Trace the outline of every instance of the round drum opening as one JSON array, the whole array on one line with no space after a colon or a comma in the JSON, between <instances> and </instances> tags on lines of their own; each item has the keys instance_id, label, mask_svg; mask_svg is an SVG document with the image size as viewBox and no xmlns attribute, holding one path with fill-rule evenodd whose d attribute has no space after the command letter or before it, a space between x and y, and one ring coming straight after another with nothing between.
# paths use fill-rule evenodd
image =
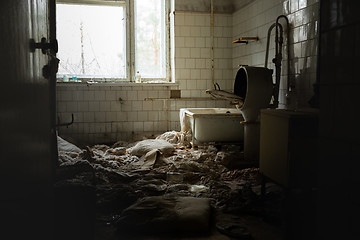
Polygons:
<instances>
[{"instance_id":1,"label":"round drum opening","mask_svg":"<svg viewBox=\"0 0 360 240\"><path fill-rule=\"evenodd\" d=\"M236 76L234 86L234 94L235 94L241 97L245 100L247 89L247 74L245 70L245 68L240 68L237 73Z\"/></svg>"}]
</instances>

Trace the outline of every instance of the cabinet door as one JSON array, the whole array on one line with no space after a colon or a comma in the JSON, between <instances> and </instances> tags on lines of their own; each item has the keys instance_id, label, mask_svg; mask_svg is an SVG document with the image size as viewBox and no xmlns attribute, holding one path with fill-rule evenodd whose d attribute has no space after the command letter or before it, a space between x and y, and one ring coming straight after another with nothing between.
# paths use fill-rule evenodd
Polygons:
<instances>
[{"instance_id":1,"label":"cabinet door","mask_svg":"<svg viewBox=\"0 0 360 240\"><path fill-rule=\"evenodd\" d=\"M268 114L261 114L260 137L260 171L267 177L271 179L279 184L284 186L288 186L288 182L289 180L288 175L289 171L288 156L288 134L289 122L287 118L279 117Z\"/></svg>"},{"instance_id":2,"label":"cabinet door","mask_svg":"<svg viewBox=\"0 0 360 240\"><path fill-rule=\"evenodd\" d=\"M310 187L315 185L317 150L317 143L318 139L317 115L312 113L290 112L286 112L278 110L273 110L278 114L262 112L261 116L260 143L260 171L267 177L279 184L285 187Z\"/></svg>"}]
</instances>

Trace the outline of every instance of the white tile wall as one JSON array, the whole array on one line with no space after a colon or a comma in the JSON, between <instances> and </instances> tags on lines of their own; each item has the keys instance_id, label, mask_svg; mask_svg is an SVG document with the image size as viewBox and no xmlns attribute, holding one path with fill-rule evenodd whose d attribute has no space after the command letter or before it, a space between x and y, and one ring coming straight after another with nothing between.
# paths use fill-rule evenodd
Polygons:
<instances>
[{"instance_id":1,"label":"white tile wall","mask_svg":"<svg viewBox=\"0 0 360 240\"><path fill-rule=\"evenodd\" d=\"M178 85L171 86L167 85L163 86L144 85L140 86L128 86L124 84L116 86L71 84L59 84L57 87L57 115L61 123L71 122L71 114L74 114L74 123L67 127L60 127L58 131L60 135L71 137L76 142L80 144L92 144L104 142L110 143L120 140L129 140L134 136L140 134L153 134L165 132L167 130L180 130L179 115L179 109L185 107L207 107L202 102L208 103L208 105L214 107L219 105L214 102L220 102L210 100L206 101L172 100L161 100L145 101L146 98L161 98L169 99L171 89L179 89ZM189 78L189 84L191 91L197 91L194 97L198 97L201 91L195 89L205 89L205 85L206 80L198 80L198 78L191 82ZM225 105L225 101L220 101L221 106ZM200 70L196 75L200 76Z\"/></svg>"},{"instance_id":2,"label":"white tile wall","mask_svg":"<svg viewBox=\"0 0 360 240\"><path fill-rule=\"evenodd\" d=\"M189 97L195 96L199 97L207 97L204 90L212 87L211 57L212 53L211 48L211 37L210 14L198 13L187 13L181 12L175 14L175 39L176 53L175 57L176 71L176 79L179 83L179 87L182 91L182 96ZM231 71L232 67L232 53L231 49L232 29L231 22L232 16L229 14L214 14L214 52L215 66L214 70L215 82L219 82L223 90L232 90L233 80L232 76L224 74L224 69ZM190 29L188 32L184 29Z\"/></svg>"},{"instance_id":3,"label":"white tile wall","mask_svg":"<svg viewBox=\"0 0 360 240\"><path fill-rule=\"evenodd\" d=\"M295 79L297 90L299 107L308 107L308 101L313 94L312 84L315 82L316 74L317 37L318 25L318 1L296 0L257 0L233 14L233 38L258 36L260 40L251 42L248 44L233 44L233 71L236 72L238 64L242 64L263 67L265 62L265 54L268 28L275 22L278 16L284 14L288 17L290 24L290 37L289 41L290 53L290 79ZM282 74L280 86L279 107L285 107L285 97L287 86L286 49L288 45L285 38L283 53ZM275 32L273 29L270 41L270 47L268 63L268 67L274 69L274 64L271 62L274 57L274 36ZM285 30L286 26L284 22L280 20ZM283 36L286 37L286 31Z\"/></svg>"}]
</instances>

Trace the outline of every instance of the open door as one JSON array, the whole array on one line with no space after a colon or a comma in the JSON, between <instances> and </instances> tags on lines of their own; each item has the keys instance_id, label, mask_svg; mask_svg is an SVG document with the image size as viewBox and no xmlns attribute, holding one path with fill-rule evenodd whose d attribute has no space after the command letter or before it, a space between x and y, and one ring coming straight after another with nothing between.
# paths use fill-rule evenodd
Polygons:
<instances>
[{"instance_id":1,"label":"open door","mask_svg":"<svg viewBox=\"0 0 360 240\"><path fill-rule=\"evenodd\" d=\"M55 6L54 0L2 0L0 4L0 31L2 31L0 43L0 67L1 71L0 104L0 187L1 191L0 204L0 220L1 224L0 239L52 239L53 221L53 208L52 189L54 165L57 158L57 153L55 125L55 77L56 59L50 57L55 45L47 44L41 46L41 39L46 38L46 44L54 40L55 29L50 29L49 20L54 18L51 8Z\"/></svg>"}]
</instances>

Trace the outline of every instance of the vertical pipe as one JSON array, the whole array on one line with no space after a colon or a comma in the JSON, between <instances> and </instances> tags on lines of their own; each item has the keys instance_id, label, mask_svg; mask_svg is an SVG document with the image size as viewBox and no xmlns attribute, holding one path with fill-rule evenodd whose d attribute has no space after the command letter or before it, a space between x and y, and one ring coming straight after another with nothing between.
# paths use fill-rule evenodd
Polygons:
<instances>
[{"instance_id":1,"label":"vertical pipe","mask_svg":"<svg viewBox=\"0 0 360 240\"><path fill-rule=\"evenodd\" d=\"M212 84L211 84L213 89L215 89L214 71L214 4L213 0L211 0L211 14L210 18L211 24L211 76Z\"/></svg>"},{"instance_id":2,"label":"vertical pipe","mask_svg":"<svg viewBox=\"0 0 360 240\"><path fill-rule=\"evenodd\" d=\"M269 49L270 37L272 29L275 27L276 23L275 23L271 25L268 30L267 39L266 52L265 59L265 63L264 65L266 69L267 67L268 61Z\"/></svg>"},{"instance_id":3,"label":"vertical pipe","mask_svg":"<svg viewBox=\"0 0 360 240\"><path fill-rule=\"evenodd\" d=\"M277 108L279 103L279 92L281 75L281 71L282 55L280 54L281 44L279 40L279 32L278 28L279 28L278 18L277 18L275 26L276 31L275 36L275 57L273 60L273 61L275 65L275 82L274 101L274 107Z\"/></svg>"},{"instance_id":4,"label":"vertical pipe","mask_svg":"<svg viewBox=\"0 0 360 240\"><path fill-rule=\"evenodd\" d=\"M279 15L276 20L276 24L278 24L280 18L284 18L286 22L287 40L287 91L289 91L290 85L290 49L289 42L290 36L289 21L287 17L288 16L283 15ZM281 33L282 35L282 31L280 31Z\"/></svg>"},{"instance_id":5,"label":"vertical pipe","mask_svg":"<svg viewBox=\"0 0 360 240\"><path fill-rule=\"evenodd\" d=\"M193 122L192 137L192 147L196 147L195 140L195 134L196 128L195 121L196 117L193 117Z\"/></svg>"},{"instance_id":6,"label":"vertical pipe","mask_svg":"<svg viewBox=\"0 0 360 240\"><path fill-rule=\"evenodd\" d=\"M275 45L276 45L276 49L275 58L272 60L276 67L275 70L276 70L275 75L275 82L274 86L273 95L274 97L273 108L277 108L278 106L278 101L280 80L281 62L281 55L279 55L278 40L277 35L279 34L276 34ZM276 22L270 26L268 30L267 41L266 49L265 62L265 68L267 68L269 51L269 45L271 32L274 27L275 27L280 29L280 33L281 35L283 33L283 29L282 25Z\"/></svg>"}]
</instances>

